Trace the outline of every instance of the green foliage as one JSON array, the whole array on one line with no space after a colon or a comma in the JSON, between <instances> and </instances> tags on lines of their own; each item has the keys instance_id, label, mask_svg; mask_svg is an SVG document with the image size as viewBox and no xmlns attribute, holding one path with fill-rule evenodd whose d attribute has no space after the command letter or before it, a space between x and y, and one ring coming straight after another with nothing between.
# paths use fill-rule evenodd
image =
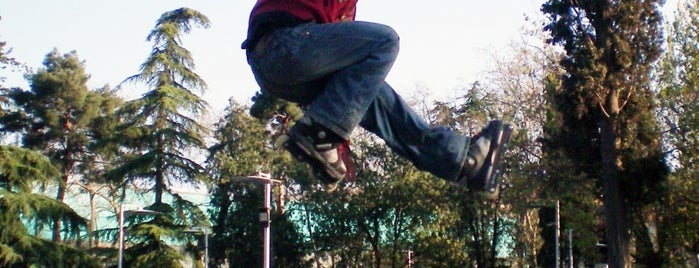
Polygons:
<instances>
[{"instance_id":1,"label":"green foliage","mask_svg":"<svg viewBox=\"0 0 699 268\"><path fill-rule=\"evenodd\" d=\"M490 91L483 87L480 83L476 82L468 89L464 89L464 94L455 100L448 102L436 101L428 112L427 116L430 123L446 126L461 132L469 134L474 134L478 132L489 119L496 117L497 113L495 104L496 98L494 92Z\"/></svg>"},{"instance_id":2,"label":"green foliage","mask_svg":"<svg viewBox=\"0 0 699 268\"><path fill-rule=\"evenodd\" d=\"M46 157L33 151L21 148L9 146L0 146L0 187L10 191L25 192L31 192L36 183L46 183L56 177L59 173Z\"/></svg>"},{"instance_id":3,"label":"green foliage","mask_svg":"<svg viewBox=\"0 0 699 268\"><path fill-rule=\"evenodd\" d=\"M89 176L96 168L97 154L88 151L97 144L98 131L105 131L107 126L99 123L106 123L113 106L107 105L118 100L106 87L97 91L91 91L87 89L86 83L89 78L75 52L61 55L55 48L44 60L44 67L36 72L28 75L32 87L30 92L15 88L4 92L11 105L6 113L0 119L5 131L20 133L24 147L40 151L49 156L59 169L61 179L57 181L58 189L56 197L61 202L70 183L78 181L73 178L80 178L84 181L99 176ZM53 239L60 242L61 222L56 220L53 229Z\"/></svg>"},{"instance_id":4,"label":"green foliage","mask_svg":"<svg viewBox=\"0 0 699 268\"><path fill-rule=\"evenodd\" d=\"M273 96L263 88L252 98L253 104L250 108L250 115L262 121L267 120L272 117L274 113L283 113L295 120L300 119L303 113L297 104L280 99Z\"/></svg>"},{"instance_id":5,"label":"green foliage","mask_svg":"<svg viewBox=\"0 0 699 268\"><path fill-rule=\"evenodd\" d=\"M650 88L651 68L660 55L662 39L662 17L659 10L662 1L598 1L574 2L558 0L550 0L541 7L550 20L544 28L551 33L550 43L562 45L566 53L560 65L565 69L560 88L553 89L550 99L560 121L556 135L551 135L545 147L548 153L555 153L559 150L573 162L577 174L585 174L599 182L600 192L596 193L604 203L604 217L606 237L609 246L608 262L611 267L627 267L632 262L631 247L643 247L643 242L632 245L634 238L642 240L654 235L647 231L646 205L658 199L667 170L660 151L658 122L654 116L655 103ZM637 263L657 258L639 255L634 257ZM656 254L651 250L636 250L643 253ZM653 261L644 263L650 266L660 265Z\"/></svg>"},{"instance_id":6,"label":"green foliage","mask_svg":"<svg viewBox=\"0 0 699 268\"><path fill-rule=\"evenodd\" d=\"M20 148L0 146L0 179L0 223L3 227L0 231L0 264L4 267L26 267L30 265L35 265L57 267L97 267L97 261L81 250L68 245L47 241L30 234L25 225L25 221L39 229L55 221L59 221L64 224L66 232L74 239L79 240L79 234L86 224L85 219L80 216L67 205L61 202L43 195L34 194L30 191L39 183L47 183L57 178L58 173L47 158L35 152Z\"/></svg>"},{"instance_id":7,"label":"green foliage","mask_svg":"<svg viewBox=\"0 0 699 268\"><path fill-rule=\"evenodd\" d=\"M105 175L109 181L124 188L130 183L150 183L154 198L151 208L161 214L154 216L153 222L141 222L133 226L132 239L139 239L139 243L129 248L127 261L131 267L179 267L182 255L164 242L166 238L185 239L174 231L184 229L188 226L208 226L204 212L194 204L173 192L175 186L188 185L197 185L208 180L203 176L204 168L195 159L196 154L205 151L205 137L209 130L197 121L197 117L206 114L207 103L195 93L205 91L206 84L194 71L194 62L189 51L182 46L182 35L190 32L193 26L209 28L209 20L202 14L186 7L163 13L156 23L155 27L149 34L146 40L154 42L152 52L141 66L140 73L125 79L129 82L140 82L151 87L141 98L125 102L118 110L118 121L103 118L108 127L96 132L107 140L95 147L111 156L118 156L115 166ZM172 204L165 204L162 199L165 194L174 200Z\"/></svg>"},{"instance_id":8,"label":"green foliage","mask_svg":"<svg viewBox=\"0 0 699 268\"><path fill-rule=\"evenodd\" d=\"M291 160L287 155L275 150L271 147L263 125L256 119L247 114L248 108L232 102L221 121L216 125L215 138L216 144L210 148L209 167L209 175L214 183L211 202L212 209L209 213L213 223L214 236L211 241L211 255L217 264L225 260L237 267L252 267L261 265L262 255L262 235L258 217L258 209L262 207L263 187L254 183L240 181L239 177L253 175L259 172L271 172L271 174L283 174L288 171L286 167ZM272 232L275 263L284 267L304 267L302 259L306 250L295 221L277 207L272 216ZM287 181L281 187L290 186L291 182Z\"/></svg>"},{"instance_id":9,"label":"green foliage","mask_svg":"<svg viewBox=\"0 0 699 268\"><path fill-rule=\"evenodd\" d=\"M162 242L152 242L150 243L144 242L128 248L125 252L125 256L134 256L132 257L125 258L124 263L125 267L134 267L155 268L166 267L181 268L183 267L181 263L182 256L175 248L168 246Z\"/></svg>"},{"instance_id":10,"label":"green foliage","mask_svg":"<svg viewBox=\"0 0 699 268\"><path fill-rule=\"evenodd\" d=\"M699 235L693 227L699 224L699 200L695 197L699 196L698 172L697 165L699 158L699 136L696 131L699 127L699 108L697 101L699 94L696 85L699 80L699 71L696 66L699 59L699 10L699 1L688 1L676 12L676 20L669 28L667 51L660 65L660 91L658 95L662 108L659 114L665 122L666 133L663 135L664 145L670 153L669 158L673 168L672 176L665 182L667 191L657 203L654 215L648 215L657 218L658 240L653 245L661 251L663 258L669 265L678 266L694 260L699 248Z\"/></svg>"},{"instance_id":11,"label":"green foliage","mask_svg":"<svg viewBox=\"0 0 699 268\"><path fill-rule=\"evenodd\" d=\"M94 258L69 245L42 240L38 235L44 228L60 221L63 237L78 241L87 222L64 203L31 192L38 184L67 186L65 178L71 177L93 196L92 183L110 185L108 197L115 205L129 182L152 185L157 200L149 207L160 215L126 215L126 267L181 267L182 254L167 243L190 241L193 236L181 232L191 226L208 226L205 212L170 189L173 185L207 183L212 187L210 216L213 220L210 254L216 265L227 261L234 266L252 267L261 265L261 229L257 220L263 190L259 185L234 179L261 171L286 179L276 190L272 224L275 265L282 267L306 267L328 263L340 267L404 267L405 250L412 250L417 267L499 266L499 258L511 252L510 265L550 266L552 252L551 211L530 209L529 204L552 199L561 200L562 227L575 229L575 253L589 260L602 261L595 244L604 240L606 214L618 216L631 236L635 263L652 267L684 265L696 256L699 207L696 164L698 156L697 83L697 2L692 2L674 25L665 60L661 65L659 103L649 83L652 64L661 52L658 1L574 1L550 0L543 5L551 44L559 44L565 53L558 66L558 55L545 48L519 50L511 65L498 63L501 79L475 84L456 100L434 102L427 110L430 123L445 125L472 136L488 119L500 117L517 123L521 130L505 160L507 188L496 203L484 202L455 186L418 171L366 132L353 136L353 152L359 167L359 181L344 183L340 191L328 195L306 165L270 144L263 122L278 112L297 120L303 112L298 105L278 99L261 89L250 108L232 103L216 128L206 168L193 159L205 148L206 127L197 122L208 106L198 95L206 89L206 84L194 71L194 61L180 38L195 27L209 28L209 19L194 10L183 8L163 13L147 38L154 47L138 73L126 81L146 84L150 88L141 98L123 103L108 86L91 92L84 84L89 78L75 52L60 55L56 49L45 57L44 68L27 76L32 84L31 91L1 87L0 129L5 133L16 132L22 136L25 148L0 146L0 267L97 267ZM604 211L605 197L621 192L622 213ZM0 42L0 68L15 68L22 65L4 53L5 42ZM609 174L617 176L621 191L608 191ZM600 157L620 163L611 174ZM104 230L102 237L116 238L116 230ZM662 134L656 116L663 118L667 131ZM187 251L202 251L193 244L185 245ZM611 155L605 150L612 140L615 147ZM611 125L611 139L601 135ZM163 195L174 200L168 204L162 202ZM118 118L112 112L120 107Z\"/></svg>"},{"instance_id":12,"label":"green foliage","mask_svg":"<svg viewBox=\"0 0 699 268\"><path fill-rule=\"evenodd\" d=\"M333 266L350 267L368 265L373 267L386 266L404 266L406 250L412 250L420 260L421 264L438 267L462 266L467 263L467 256L464 251L467 240L464 236L460 236L455 225L458 221L459 206L453 200L458 197L444 193L454 192L453 188L444 182L417 170L404 159L394 154L383 144L367 137L355 137L353 148L356 161L360 163L357 183L348 183L343 189L331 194L316 190L313 184L306 184L299 189L298 196L307 196L294 206L299 208L298 215L305 218L307 232L313 248L313 259L330 260ZM290 177L306 175L302 171L292 174L286 173Z\"/></svg>"},{"instance_id":13,"label":"green foliage","mask_svg":"<svg viewBox=\"0 0 699 268\"><path fill-rule=\"evenodd\" d=\"M21 66L21 64L15 59L9 56L9 52L5 51L6 42L0 40L0 70L5 70L9 68L13 69ZM5 116L5 110L10 103L10 100L4 95L9 89L5 87L4 83L7 77L1 76L0 77L0 117Z\"/></svg>"},{"instance_id":14,"label":"green foliage","mask_svg":"<svg viewBox=\"0 0 699 268\"><path fill-rule=\"evenodd\" d=\"M543 123L543 136L539 139L542 144L542 155L541 168L544 170L532 175L538 180L540 189L535 192L541 200L559 200L561 204L561 217L566 229L575 229L577 241L575 245L581 256L590 261L603 262L596 246L600 241L604 241L604 231L601 225L600 204L602 193L601 184L598 179L600 175L599 150L599 145L593 129L595 124L588 119L572 119L566 113L564 105L568 100L560 80L552 74L544 82L547 88L545 97L549 103ZM552 265L553 251L549 249L548 254L539 255L541 265ZM549 235L544 242L551 246L553 245L553 237ZM550 233L550 229L539 229ZM529 205L537 201L529 201Z\"/></svg>"},{"instance_id":15,"label":"green foliage","mask_svg":"<svg viewBox=\"0 0 699 268\"><path fill-rule=\"evenodd\" d=\"M202 14L188 8L181 8L163 14L156 24L156 28L148 35L148 40L154 42L153 51L141 66L141 72L127 79L127 81L142 82L153 88L138 99L127 102L120 111L121 123L117 129L116 141L125 145L129 150L124 155L122 163L110 173L110 178L120 179L126 178L125 182L139 180L151 180L154 184L155 204L162 202L163 192L170 191L168 186L174 184L198 182L203 169L197 162L186 156L185 151L204 149L204 137L208 129L187 114L197 116L206 111L206 103L200 97L193 93L191 89L203 90L206 86L203 80L193 72L194 65L190 52L180 45L181 34L190 32L192 25L208 27L208 19Z\"/></svg>"},{"instance_id":16,"label":"green foliage","mask_svg":"<svg viewBox=\"0 0 699 268\"><path fill-rule=\"evenodd\" d=\"M159 212L163 214L139 214L129 215L129 213L125 213L125 230L130 235L126 236L125 242L131 245L124 251L124 263L125 267L182 267L180 263L182 256L173 246L168 245L173 238L177 240L185 240L185 238L177 235L182 225L177 222L182 217L168 205L163 204L147 207L146 209Z\"/></svg>"},{"instance_id":17,"label":"green foliage","mask_svg":"<svg viewBox=\"0 0 699 268\"><path fill-rule=\"evenodd\" d=\"M77 53L72 52L61 56L57 50L53 50L44 60L44 67L30 76L32 91L23 91L17 87L7 94L21 110L14 112L19 114L13 117L25 119L20 123L6 129L12 131L27 131L22 139L26 147L44 149L49 144L58 143L65 134L70 132L73 126L78 127L90 120L91 116L82 114L92 109L85 109L88 92L86 85L89 76L85 74L83 63L78 60ZM60 152L50 152L59 156ZM10 127L14 124L5 124Z\"/></svg>"},{"instance_id":18,"label":"green foliage","mask_svg":"<svg viewBox=\"0 0 699 268\"><path fill-rule=\"evenodd\" d=\"M64 235L78 241L80 232L86 224L85 220L63 202L45 196L32 193L36 186L56 184L66 186L59 178L61 171L45 156L29 149L10 146L0 146L0 227L0 267L28 267L32 266L53 267L97 267L98 263L95 259L81 250L69 245L45 240L38 237L36 233L30 234L25 224L33 226L35 230L40 230L51 224L63 224ZM3 133L18 131L24 135L24 142L32 146L50 139L57 132L50 130L57 125L49 125L57 122L57 111L68 107L70 115L64 117L79 117L85 107L79 107L80 110L70 110L71 105L81 106L81 95L70 91L81 88L84 76L81 65L74 53L61 56L55 51L48 55L45 61L46 68L31 76L36 85L33 92L25 92L18 88L7 89L0 85L2 110L0 114L0 123ZM0 41L0 69L13 68L23 65L16 60L7 56L4 50L5 43ZM54 99L54 107L41 103L39 94L51 95L58 92L60 98ZM70 124L74 122L63 121L63 124ZM0 82L4 82L4 77L0 77ZM60 84L56 89L51 87ZM31 126L36 128L25 128Z\"/></svg>"}]
</instances>

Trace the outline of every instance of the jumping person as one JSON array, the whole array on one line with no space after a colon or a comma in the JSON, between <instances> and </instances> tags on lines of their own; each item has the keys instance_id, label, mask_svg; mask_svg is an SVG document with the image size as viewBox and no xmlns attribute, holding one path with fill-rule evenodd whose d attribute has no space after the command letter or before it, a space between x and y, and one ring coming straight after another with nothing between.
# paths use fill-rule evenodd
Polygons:
<instances>
[{"instance_id":1,"label":"jumping person","mask_svg":"<svg viewBox=\"0 0 699 268\"><path fill-rule=\"evenodd\" d=\"M251 13L247 38L243 44L252 72L261 88L279 98L298 103L305 108L304 115L287 133L284 147L300 160L309 163L330 192L347 176L351 176L343 157L351 133L357 125L377 135L396 153L406 158L418 168L446 180L465 184L472 189L493 192L497 189L497 177L500 158L513 130L512 126L498 120L492 121L477 135L472 138L455 133L452 129L442 126L430 126L412 110L385 80L397 56L399 48L399 37L393 29L384 25L354 20L357 0L258 0Z\"/></svg>"}]
</instances>

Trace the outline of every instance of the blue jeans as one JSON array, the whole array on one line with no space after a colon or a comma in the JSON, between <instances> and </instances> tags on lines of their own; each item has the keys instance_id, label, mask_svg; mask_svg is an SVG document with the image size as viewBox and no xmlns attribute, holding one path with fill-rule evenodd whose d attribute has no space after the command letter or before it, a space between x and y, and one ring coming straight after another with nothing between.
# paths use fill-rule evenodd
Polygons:
<instances>
[{"instance_id":1,"label":"blue jeans","mask_svg":"<svg viewBox=\"0 0 699 268\"><path fill-rule=\"evenodd\" d=\"M452 129L441 126L430 126L412 110L385 80L398 53L399 36L388 26L365 22L343 22L345 23L322 24L309 23L291 28L277 29L268 34L253 48L248 48L248 60L259 85L277 97L306 105L305 115L348 140L353 128L360 126L381 138L396 153L408 159L419 169L446 180L457 180L471 138L456 134Z\"/></svg>"}]
</instances>

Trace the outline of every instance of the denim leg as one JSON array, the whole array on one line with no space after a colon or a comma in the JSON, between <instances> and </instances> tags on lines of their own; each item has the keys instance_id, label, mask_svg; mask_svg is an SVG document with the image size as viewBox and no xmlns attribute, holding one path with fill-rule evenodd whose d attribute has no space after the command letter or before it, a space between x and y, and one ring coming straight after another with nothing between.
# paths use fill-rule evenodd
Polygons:
<instances>
[{"instance_id":1,"label":"denim leg","mask_svg":"<svg viewBox=\"0 0 699 268\"><path fill-rule=\"evenodd\" d=\"M271 33L263 53L248 51L248 58L258 83L278 97L308 105L305 114L347 140L353 129L359 125L382 138L393 151L411 161L418 169L427 171L438 177L448 180L456 180L470 139L455 133L450 129L442 126L429 126L407 105L385 81L398 52L399 37L389 26L364 22L349 22L347 23L319 24L311 23L291 28L277 30Z\"/></svg>"},{"instance_id":2,"label":"denim leg","mask_svg":"<svg viewBox=\"0 0 699 268\"><path fill-rule=\"evenodd\" d=\"M310 23L292 28L280 29L270 33L271 44L266 48L263 55L248 53L250 63L259 83L274 94L293 101L305 103L307 108L304 114L346 139L361 120L380 89L398 53L398 36L390 27L379 24L364 22L348 22L346 23L318 24Z\"/></svg>"},{"instance_id":3,"label":"denim leg","mask_svg":"<svg viewBox=\"0 0 699 268\"><path fill-rule=\"evenodd\" d=\"M403 99L385 82L380 89L360 124L365 129L375 134L384 140L389 147L396 153L406 158L414 164L418 169L429 172L434 175L443 179L454 181L458 178L462 163L467 153L467 145L470 141L469 137L457 134L452 129L442 126L430 126L406 104Z\"/></svg>"}]
</instances>

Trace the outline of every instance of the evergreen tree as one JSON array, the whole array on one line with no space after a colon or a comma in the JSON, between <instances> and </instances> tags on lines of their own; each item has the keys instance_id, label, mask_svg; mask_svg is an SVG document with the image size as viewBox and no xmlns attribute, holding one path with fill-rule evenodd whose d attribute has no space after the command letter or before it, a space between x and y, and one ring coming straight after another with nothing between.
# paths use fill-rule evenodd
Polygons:
<instances>
[{"instance_id":1,"label":"evergreen tree","mask_svg":"<svg viewBox=\"0 0 699 268\"><path fill-rule=\"evenodd\" d=\"M209 27L209 20L202 14L189 8L181 8L163 14L157 21L155 27L146 39L154 43L152 52L141 66L141 72L126 80L132 82L142 82L152 88L140 98L127 102L121 110L121 140L130 151L124 162L113 174L119 177L124 177L129 181L140 179L152 182L155 195L154 204L161 204L163 193L171 190L168 186L180 183L196 183L203 168L195 161L185 156L185 152L206 148L203 137L207 131L206 127L198 123L194 117L199 116L206 112L207 103L195 93L206 88L205 82L193 71L194 63L190 52L181 45L181 35L190 32L193 26Z\"/></svg>"},{"instance_id":2,"label":"evergreen tree","mask_svg":"<svg viewBox=\"0 0 699 268\"><path fill-rule=\"evenodd\" d=\"M206 102L196 94L205 91L206 84L194 71L194 64L191 53L181 45L182 34L188 34L196 25L207 29L210 23L207 17L195 10L187 8L181 8L163 13L146 39L153 42L153 49L140 68L140 73L130 77L125 81L144 84L150 88L142 97L125 103L118 113L119 123L112 139L119 147L120 161L108 174L109 179L118 183L124 192L129 183L150 185L155 201L146 208L163 213L145 219L146 221L129 227L133 235L128 238L139 243L127 249L125 262L133 267L152 267L156 264L165 267L179 267L182 256L168 244L166 238L185 239L176 232L191 226L207 225L206 216L197 206L174 192L174 187L197 185L205 181L202 166L193 158L205 150L204 137L209 130L195 119L203 115L207 108ZM167 205L163 200L164 195L171 197L173 202Z\"/></svg>"},{"instance_id":3,"label":"evergreen tree","mask_svg":"<svg viewBox=\"0 0 699 268\"><path fill-rule=\"evenodd\" d=\"M533 209L537 205L551 205L553 200L561 200L563 218L575 217L579 220L567 222L574 225L560 228L574 228L576 233L594 229L588 227L589 219L581 215L594 214L595 209L583 209L587 197L593 195L589 188L578 180L572 180L565 171L570 170L565 166L566 160L559 155L549 157L542 152L542 139L543 131L548 125L557 123L554 110L550 108L546 93L548 88L555 88L558 76L561 71L558 61L561 53L553 46L545 43L545 37L540 21L527 18L532 24L522 32L519 40L514 41L508 46L507 53L494 59L493 67L489 70L485 85L498 93L495 97L498 104L494 107L518 126L518 134L511 143L509 157L505 165L507 182L498 213L504 226L500 229L504 237L510 236L513 240L501 239L501 249L513 249L509 260L512 267L547 267L553 265L554 226L546 226L552 222L551 218L541 217L551 209ZM596 242L596 235L582 235L592 238L593 249ZM547 165L558 165L548 169ZM556 170L548 173L544 170Z\"/></svg>"},{"instance_id":4,"label":"evergreen tree","mask_svg":"<svg viewBox=\"0 0 699 268\"><path fill-rule=\"evenodd\" d=\"M22 137L23 146L43 152L51 158L61 170L61 179L57 186L56 200L63 201L69 184L89 172L88 168L90 154L88 146L95 141L90 135L90 128L95 118L99 116L100 93L87 90L86 82L90 78L85 72L83 64L78 58L75 52L60 55L58 51L54 50L45 57L44 68L29 76L31 84L31 92L16 88L9 90L6 95L18 109L6 113L2 118L2 123L6 131L18 132ZM60 221L54 221L53 236L54 241L61 242Z\"/></svg>"},{"instance_id":5,"label":"evergreen tree","mask_svg":"<svg viewBox=\"0 0 699 268\"><path fill-rule=\"evenodd\" d=\"M28 267L32 266L55 267L98 267L97 261L81 249L69 245L43 240L38 233L31 234L24 222L40 231L46 222L60 221L69 232L70 238L79 240L81 230L85 227L86 221L67 205L54 199L38 194L32 193L32 189L43 183L54 183L59 176L59 172L46 157L36 152L21 148L6 146L0 146L0 225L4 228L0 229L0 267Z\"/></svg>"},{"instance_id":6,"label":"evergreen tree","mask_svg":"<svg viewBox=\"0 0 699 268\"><path fill-rule=\"evenodd\" d=\"M81 217L65 204L61 202L43 195L33 193L34 189L40 185L55 184L59 182L59 172L47 157L35 151L11 146L0 146L0 227L0 267L21 267L40 266L63 267L97 267L99 263L83 251L72 246L44 240L36 233L32 234L26 225L33 226L35 231L46 227L46 223L61 222L70 235L70 238L79 240L80 233L85 225L85 219ZM17 115L13 100L8 93L20 90L15 88L10 90L0 84L3 111L0 115L5 123L6 116ZM17 61L6 56L4 48L5 43L0 41L0 69L18 65ZM4 77L0 77L0 83L4 81ZM3 123L3 128L8 126ZM7 133L3 132L1 136Z\"/></svg>"},{"instance_id":7,"label":"evergreen tree","mask_svg":"<svg viewBox=\"0 0 699 268\"><path fill-rule=\"evenodd\" d=\"M259 209L262 205L264 191L260 184L243 181L239 178L262 172L269 172L276 177L285 172L285 168L292 160L287 156L273 150L269 142L269 137L260 121L246 114L248 108L233 102L227 107L225 115L216 127L215 136L216 144L210 148L209 173L214 183L212 195L210 216L213 224L213 238L211 242L213 264L220 264L226 261L236 267L253 267L262 265L262 232L258 219ZM283 267L305 267L303 259L307 246L305 246L296 223L290 214L283 212L282 204L284 197L278 194L276 207L272 212L272 220L273 264ZM286 180L282 185L275 185L277 193L294 183Z\"/></svg>"},{"instance_id":8,"label":"evergreen tree","mask_svg":"<svg viewBox=\"0 0 699 268\"><path fill-rule=\"evenodd\" d=\"M642 227L639 220L649 200L653 200L661 190L658 183L664 179L665 168L659 145L658 127L653 115L655 104L649 86L650 69L660 54L662 38L662 17L659 11L660 0L630 1L616 0L573 1L549 0L541 8L550 20L545 28L551 35L550 43L562 45L566 53L561 63L565 71L561 88L555 92L555 106L560 112L562 123L558 141L549 145L563 149L574 162L578 174L589 174L590 178L598 178L604 207L605 241L608 247L608 263L612 268L629 267L632 263L633 234Z\"/></svg>"}]
</instances>

